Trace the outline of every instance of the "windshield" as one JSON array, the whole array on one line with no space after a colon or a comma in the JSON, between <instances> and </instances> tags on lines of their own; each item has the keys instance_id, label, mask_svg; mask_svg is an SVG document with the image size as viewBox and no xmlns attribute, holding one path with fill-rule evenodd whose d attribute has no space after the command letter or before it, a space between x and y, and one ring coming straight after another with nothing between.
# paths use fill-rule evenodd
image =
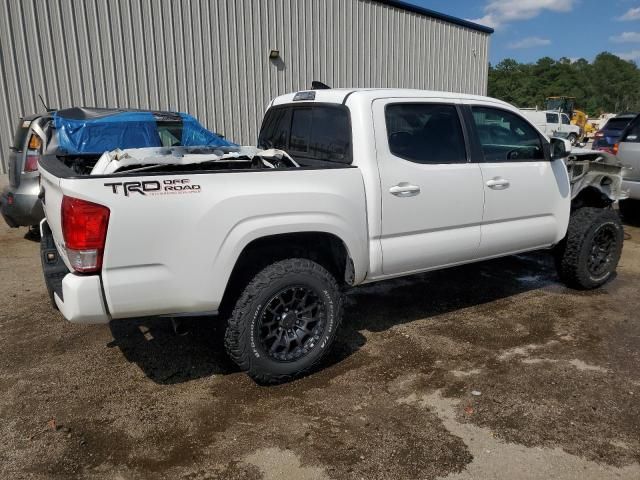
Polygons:
<instances>
[{"instance_id":1,"label":"windshield","mask_svg":"<svg viewBox=\"0 0 640 480\"><path fill-rule=\"evenodd\" d=\"M562 104L562 101L558 99L551 99L547 101L547 109L552 110L559 110Z\"/></svg>"},{"instance_id":2,"label":"windshield","mask_svg":"<svg viewBox=\"0 0 640 480\"><path fill-rule=\"evenodd\" d=\"M572 99L562 98L547 98L546 109L551 110L559 111L567 113L572 112L574 108L574 102Z\"/></svg>"}]
</instances>

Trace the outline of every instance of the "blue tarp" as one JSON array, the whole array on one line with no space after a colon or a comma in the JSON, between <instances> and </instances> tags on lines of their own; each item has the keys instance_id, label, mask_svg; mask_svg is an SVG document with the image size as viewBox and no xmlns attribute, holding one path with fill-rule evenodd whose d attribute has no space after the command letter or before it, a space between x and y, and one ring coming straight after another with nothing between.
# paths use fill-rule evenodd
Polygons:
<instances>
[{"instance_id":1,"label":"blue tarp","mask_svg":"<svg viewBox=\"0 0 640 480\"><path fill-rule=\"evenodd\" d=\"M163 146L156 119L152 112L138 111L120 112L95 118L86 118L82 119L70 118L54 113L54 124L57 132L58 148L68 154L98 154L117 149L156 147ZM185 146L210 146L219 147L236 145L207 130L193 117L184 113L180 113L182 127L178 145Z\"/></svg>"},{"instance_id":2,"label":"blue tarp","mask_svg":"<svg viewBox=\"0 0 640 480\"><path fill-rule=\"evenodd\" d=\"M180 146L208 146L221 147L226 146L233 147L237 145L211 132L203 127L195 118L188 114L184 113L180 113L182 120L183 126L181 142Z\"/></svg>"}]
</instances>

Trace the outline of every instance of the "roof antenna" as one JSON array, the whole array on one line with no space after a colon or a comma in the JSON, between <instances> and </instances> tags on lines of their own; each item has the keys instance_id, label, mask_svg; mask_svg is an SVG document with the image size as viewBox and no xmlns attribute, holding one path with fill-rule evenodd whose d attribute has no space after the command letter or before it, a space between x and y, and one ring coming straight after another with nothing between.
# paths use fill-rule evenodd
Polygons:
<instances>
[{"instance_id":1,"label":"roof antenna","mask_svg":"<svg viewBox=\"0 0 640 480\"><path fill-rule=\"evenodd\" d=\"M319 81L314 80L313 82L312 80L312 88L313 90L328 89L332 89L329 86Z\"/></svg>"},{"instance_id":2,"label":"roof antenna","mask_svg":"<svg viewBox=\"0 0 640 480\"><path fill-rule=\"evenodd\" d=\"M46 103L42 95L40 94L38 94L40 100L44 107L47 112L51 112L55 110L50 108L49 108Z\"/></svg>"}]
</instances>

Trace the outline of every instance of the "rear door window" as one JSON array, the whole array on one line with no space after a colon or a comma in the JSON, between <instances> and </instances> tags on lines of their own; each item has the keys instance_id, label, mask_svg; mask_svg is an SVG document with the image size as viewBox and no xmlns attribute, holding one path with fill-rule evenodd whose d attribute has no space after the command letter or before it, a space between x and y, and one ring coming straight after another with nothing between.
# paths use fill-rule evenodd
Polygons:
<instances>
[{"instance_id":1,"label":"rear door window","mask_svg":"<svg viewBox=\"0 0 640 480\"><path fill-rule=\"evenodd\" d=\"M547 113L546 115L547 123L551 123L555 124L559 123L558 116L558 114Z\"/></svg>"},{"instance_id":2,"label":"rear door window","mask_svg":"<svg viewBox=\"0 0 640 480\"><path fill-rule=\"evenodd\" d=\"M632 118L613 118L608 120L606 124L602 129L605 130L624 130L629 124L632 120Z\"/></svg>"},{"instance_id":3,"label":"rear door window","mask_svg":"<svg viewBox=\"0 0 640 480\"><path fill-rule=\"evenodd\" d=\"M390 152L396 156L415 163L434 164L463 163L467 162L464 136L456 107L452 105L447 105L423 103L403 104L389 104L385 110L385 119Z\"/></svg>"}]
</instances>

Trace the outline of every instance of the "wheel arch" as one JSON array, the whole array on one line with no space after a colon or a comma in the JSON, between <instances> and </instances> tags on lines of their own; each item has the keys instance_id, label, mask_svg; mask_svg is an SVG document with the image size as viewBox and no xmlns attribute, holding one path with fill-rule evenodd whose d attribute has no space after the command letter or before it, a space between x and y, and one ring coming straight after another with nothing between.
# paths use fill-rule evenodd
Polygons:
<instances>
[{"instance_id":1,"label":"wheel arch","mask_svg":"<svg viewBox=\"0 0 640 480\"><path fill-rule=\"evenodd\" d=\"M607 208L614 202L612 193L610 187L613 181L610 177L603 175L599 182L585 187L573 198L571 203L572 211L585 207L602 208Z\"/></svg>"},{"instance_id":2,"label":"wheel arch","mask_svg":"<svg viewBox=\"0 0 640 480\"><path fill-rule=\"evenodd\" d=\"M229 312L243 287L261 270L272 263L289 258L306 258L319 264L331 273L340 285L352 285L358 281L352 250L339 234L325 230L317 230L313 229L289 232L266 234L252 239L245 244L235 260L226 285L219 310L223 314Z\"/></svg>"}]
</instances>

